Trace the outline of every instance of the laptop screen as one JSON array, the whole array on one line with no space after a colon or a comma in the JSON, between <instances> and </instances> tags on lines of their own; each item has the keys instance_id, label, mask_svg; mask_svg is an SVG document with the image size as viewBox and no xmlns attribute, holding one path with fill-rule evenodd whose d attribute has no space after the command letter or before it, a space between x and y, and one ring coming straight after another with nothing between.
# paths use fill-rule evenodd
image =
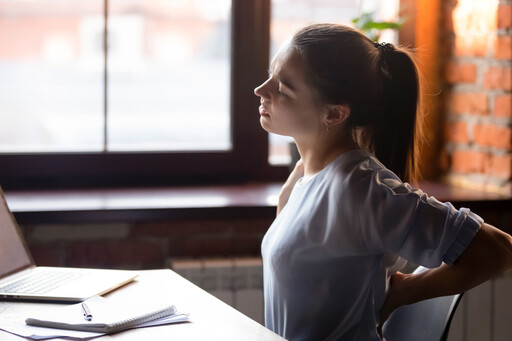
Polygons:
<instances>
[{"instance_id":1,"label":"laptop screen","mask_svg":"<svg viewBox=\"0 0 512 341\"><path fill-rule=\"evenodd\" d=\"M14 218L8 208L2 189L0 187L0 278L15 272L24 268L30 267L32 264L31 256L27 250L23 237L21 235Z\"/></svg>"}]
</instances>

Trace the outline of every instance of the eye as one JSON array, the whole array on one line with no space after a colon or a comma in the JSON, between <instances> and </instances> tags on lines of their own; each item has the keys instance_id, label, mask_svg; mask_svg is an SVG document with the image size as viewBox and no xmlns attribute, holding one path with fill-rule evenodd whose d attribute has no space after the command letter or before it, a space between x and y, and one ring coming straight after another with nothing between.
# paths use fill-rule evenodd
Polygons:
<instances>
[{"instance_id":1,"label":"eye","mask_svg":"<svg viewBox=\"0 0 512 341\"><path fill-rule=\"evenodd\" d=\"M279 82L278 81L276 85L277 90L276 88L276 94L280 96L289 97L289 96L285 94L285 93L281 91L281 83Z\"/></svg>"},{"instance_id":2,"label":"eye","mask_svg":"<svg viewBox=\"0 0 512 341\"><path fill-rule=\"evenodd\" d=\"M289 97L287 95L280 91L279 87L276 91L276 95L277 94L280 96Z\"/></svg>"}]
</instances>

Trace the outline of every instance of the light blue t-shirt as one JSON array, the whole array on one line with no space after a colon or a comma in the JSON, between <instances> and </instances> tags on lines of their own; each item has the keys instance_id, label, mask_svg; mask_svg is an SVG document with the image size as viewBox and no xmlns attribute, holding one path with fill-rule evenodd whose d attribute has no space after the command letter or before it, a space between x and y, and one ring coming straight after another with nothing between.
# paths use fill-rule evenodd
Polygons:
<instances>
[{"instance_id":1,"label":"light blue t-shirt","mask_svg":"<svg viewBox=\"0 0 512 341\"><path fill-rule=\"evenodd\" d=\"M379 322L379 311L384 301L390 277L405 264L404 259L428 267L437 267L443 262L450 264L454 262L470 242L483 222L481 218L467 209L456 210L450 203L443 203L400 181L395 174L388 170L372 155L362 150L353 150L343 154L307 182L296 184L287 203L264 237L262 247L264 271L265 323L267 327L290 341L379 340L376 328Z\"/></svg>"}]
</instances>

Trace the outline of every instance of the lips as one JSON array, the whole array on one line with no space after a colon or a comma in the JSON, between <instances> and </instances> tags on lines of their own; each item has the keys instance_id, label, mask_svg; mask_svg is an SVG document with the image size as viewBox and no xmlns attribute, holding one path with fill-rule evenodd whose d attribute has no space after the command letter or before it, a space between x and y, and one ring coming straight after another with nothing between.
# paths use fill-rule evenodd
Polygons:
<instances>
[{"instance_id":1,"label":"lips","mask_svg":"<svg viewBox=\"0 0 512 341\"><path fill-rule=\"evenodd\" d=\"M269 113L268 113L263 105L260 105L259 110L260 115L266 117L270 117Z\"/></svg>"}]
</instances>

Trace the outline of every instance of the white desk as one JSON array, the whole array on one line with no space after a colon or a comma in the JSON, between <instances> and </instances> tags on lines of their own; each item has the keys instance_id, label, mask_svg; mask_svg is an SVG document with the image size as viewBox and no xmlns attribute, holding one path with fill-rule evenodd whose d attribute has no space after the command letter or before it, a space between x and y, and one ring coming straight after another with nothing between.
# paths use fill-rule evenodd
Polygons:
<instances>
[{"instance_id":1,"label":"white desk","mask_svg":"<svg viewBox=\"0 0 512 341\"><path fill-rule=\"evenodd\" d=\"M94 339L95 340L139 340L205 341L230 341L280 341L285 340L244 315L170 270L145 270L140 272L140 276L132 283L111 293L106 296L126 297L127 300L136 295L146 295L169 298L175 304L179 310L190 313L191 322L178 324L128 330ZM17 303L0 301L0 314L11 312L18 312L30 309L44 309L56 304L40 303ZM15 340L24 340L22 338L0 331L0 340L4 341Z\"/></svg>"}]
</instances>

